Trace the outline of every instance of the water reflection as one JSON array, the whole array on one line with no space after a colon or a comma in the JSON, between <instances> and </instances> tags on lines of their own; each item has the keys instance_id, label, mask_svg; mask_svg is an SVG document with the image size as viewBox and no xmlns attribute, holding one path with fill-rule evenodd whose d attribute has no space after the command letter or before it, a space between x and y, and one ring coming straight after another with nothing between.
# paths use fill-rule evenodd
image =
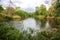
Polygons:
<instances>
[{"instance_id":1,"label":"water reflection","mask_svg":"<svg viewBox=\"0 0 60 40\"><path fill-rule=\"evenodd\" d=\"M49 20L45 19L43 19L39 20L35 19L36 21L37 27L40 27L40 30L44 30L50 28L51 28L49 22Z\"/></svg>"},{"instance_id":2,"label":"water reflection","mask_svg":"<svg viewBox=\"0 0 60 40\"><path fill-rule=\"evenodd\" d=\"M29 18L27 19L26 19L22 21L13 21L13 26L19 29L20 30L29 30L29 28L30 28L35 31L45 30L46 29L50 27L49 23L46 19L40 20L38 20L33 18Z\"/></svg>"},{"instance_id":3,"label":"water reflection","mask_svg":"<svg viewBox=\"0 0 60 40\"><path fill-rule=\"evenodd\" d=\"M46 25L47 19L43 19L39 20L35 19L38 26L44 28Z\"/></svg>"},{"instance_id":4,"label":"water reflection","mask_svg":"<svg viewBox=\"0 0 60 40\"><path fill-rule=\"evenodd\" d=\"M53 29L54 28L56 27L56 22L55 18L51 18L49 19L49 23Z\"/></svg>"},{"instance_id":5,"label":"water reflection","mask_svg":"<svg viewBox=\"0 0 60 40\"><path fill-rule=\"evenodd\" d=\"M40 28L36 27L36 22L34 18L29 18L23 21L23 23L25 28L27 28L36 29L36 30Z\"/></svg>"}]
</instances>

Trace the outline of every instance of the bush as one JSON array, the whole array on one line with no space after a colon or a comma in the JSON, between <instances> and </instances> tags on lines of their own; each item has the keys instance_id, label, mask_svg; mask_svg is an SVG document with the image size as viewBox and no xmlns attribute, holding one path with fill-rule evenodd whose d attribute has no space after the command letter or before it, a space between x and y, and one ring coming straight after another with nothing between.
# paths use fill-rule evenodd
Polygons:
<instances>
[{"instance_id":1,"label":"bush","mask_svg":"<svg viewBox=\"0 0 60 40\"><path fill-rule=\"evenodd\" d=\"M7 23L2 22L0 25L0 39L3 40L18 40L19 35L19 31L16 29L12 27Z\"/></svg>"},{"instance_id":2,"label":"bush","mask_svg":"<svg viewBox=\"0 0 60 40\"><path fill-rule=\"evenodd\" d=\"M60 40L60 31L57 29L55 28L51 30L45 30L47 31L40 32L37 34L38 40Z\"/></svg>"}]
</instances>

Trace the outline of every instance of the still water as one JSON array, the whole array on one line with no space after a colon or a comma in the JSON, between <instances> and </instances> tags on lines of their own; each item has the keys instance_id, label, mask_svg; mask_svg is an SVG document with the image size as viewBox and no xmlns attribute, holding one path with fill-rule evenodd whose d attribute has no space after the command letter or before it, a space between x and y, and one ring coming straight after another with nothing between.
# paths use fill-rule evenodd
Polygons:
<instances>
[{"instance_id":1,"label":"still water","mask_svg":"<svg viewBox=\"0 0 60 40\"><path fill-rule=\"evenodd\" d=\"M43 20L44 21L34 19L35 18L29 18L27 19L26 19L22 21L15 21L11 22L13 23L13 26L22 31L23 30L29 30L29 28L30 28L35 31L39 31L42 30L40 31L50 28L49 21L42 22L45 21Z\"/></svg>"}]
</instances>

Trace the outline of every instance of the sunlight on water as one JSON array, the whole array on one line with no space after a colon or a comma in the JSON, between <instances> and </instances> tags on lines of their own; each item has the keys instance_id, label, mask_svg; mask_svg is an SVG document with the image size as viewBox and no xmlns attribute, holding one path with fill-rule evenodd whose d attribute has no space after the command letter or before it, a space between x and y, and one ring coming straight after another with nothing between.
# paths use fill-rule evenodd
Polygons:
<instances>
[{"instance_id":1,"label":"sunlight on water","mask_svg":"<svg viewBox=\"0 0 60 40\"><path fill-rule=\"evenodd\" d=\"M40 28L38 26L37 28L36 22L34 18L29 18L23 21L24 27L25 28L29 28L37 30Z\"/></svg>"},{"instance_id":2,"label":"sunlight on water","mask_svg":"<svg viewBox=\"0 0 60 40\"><path fill-rule=\"evenodd\" d=\"M45 28L47 29L50 28L49 21L47 21L46 24Z\"/></svg>"}]
</instances>

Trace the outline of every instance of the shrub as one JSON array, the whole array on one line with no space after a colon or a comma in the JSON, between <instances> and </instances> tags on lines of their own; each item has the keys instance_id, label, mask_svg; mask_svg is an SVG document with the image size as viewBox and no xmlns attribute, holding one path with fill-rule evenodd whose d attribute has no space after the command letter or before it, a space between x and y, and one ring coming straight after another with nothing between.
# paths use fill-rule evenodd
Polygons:
<instances>
[{"instance_id":1,"label":"shrub","mask_svg":"<svg viewBox=\"0 0 60 40\"><path fill-rule=\"evenodd\" d=\"M7 23L2 22L1 24L0 22L0 39L3 40L18 40L19 35L19 31L16 29L12 27Z\"/></svg>"}]
</instances>

